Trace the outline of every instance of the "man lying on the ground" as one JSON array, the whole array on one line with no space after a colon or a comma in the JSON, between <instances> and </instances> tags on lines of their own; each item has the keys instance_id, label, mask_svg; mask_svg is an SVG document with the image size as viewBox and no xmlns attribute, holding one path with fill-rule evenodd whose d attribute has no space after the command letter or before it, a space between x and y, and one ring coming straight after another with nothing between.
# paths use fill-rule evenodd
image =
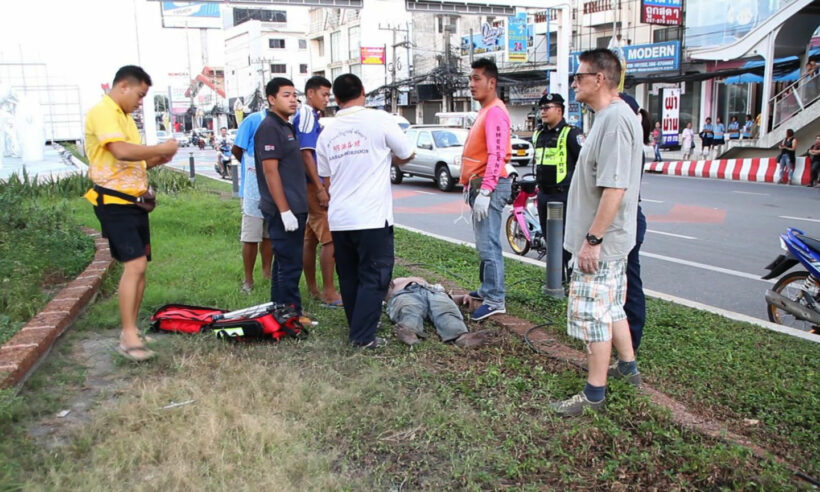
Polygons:
<instances>
[{"instance_id":1,"label":"man lying on the ground","mask_svg":"<svg viewBox=\"0 0 820 492\"><path fill-rule=\"evenodd\" d=\"M469 303L468 295L450 297L440 284L431 285L421 277L401 277L391 281L386 299L388 316L395 324L394 333L399 340L411 346L419 342L419 338L426 338L424 331L424 318L430 319L443 342L451 342L462 348L475 347L487 344L491 332L485 330L469 333L457 304Z\"/></svg>"}]
</instances>

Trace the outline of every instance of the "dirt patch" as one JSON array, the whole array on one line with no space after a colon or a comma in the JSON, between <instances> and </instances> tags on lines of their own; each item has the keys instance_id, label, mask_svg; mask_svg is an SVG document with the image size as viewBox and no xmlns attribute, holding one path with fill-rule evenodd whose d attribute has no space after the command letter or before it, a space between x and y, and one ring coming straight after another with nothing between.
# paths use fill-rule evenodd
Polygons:
<instances>
[{"instance_id":1,"label":"dirt patch","mask_svg":"<svg viewBox=\"0 0 820 492\"><path fill-rule=\"evenodd\" d=\"M39 444L49 449L67 444L73 430L87 424L91 421L93 411L99 405L110 405L115 400L107 397L121 389L126 381L122 377L114 362L114 348L118 335L118 330L107 330L107 331L83 334L82 338L72 340L70 350L66 356L85 369L85 379L81 387L72 387L68 394L68 398L62 407L62 411L45 417L27 426L29 434ZM67 343L67 340L60 340L58 344Z\"/></svg>"}]
</instances>

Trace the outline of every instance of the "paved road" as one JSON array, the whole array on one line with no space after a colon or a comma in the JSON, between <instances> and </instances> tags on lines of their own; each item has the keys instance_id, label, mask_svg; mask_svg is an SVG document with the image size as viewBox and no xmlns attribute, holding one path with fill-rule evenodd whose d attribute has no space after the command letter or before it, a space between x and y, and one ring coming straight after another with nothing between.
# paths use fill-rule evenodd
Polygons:
<instances>
[{"instance_id":1,"label":"paved road","mask_svg":"<svg viewBox=\"0 0 820 492\"><path fill-rule=\"evenodd\" d=\"M217 151L208 147L203 150L190 146L180 148L172 162L167 165L187 171L189 170L189 157L193 154L195 165L195 173L217 179L221 179L214 167L217 160Z\"/></svg>"},{"instance_id":2,"label":"paved road","mask_svg":"<svg viewBox=\"0 0 820 492\"><path fill-rule=\"evenodd\" d=\"M788 226L797 226L812 236L820 237L820 190L800 187L753 183L735 182L646 174L643 180L642 193L644 211L648 218L648 232L642 251L643 276L646 288L766 320L763 293L770 284L759 279L766 265L780 253L777 235ZM460 192L443 193L438 191L430 180L406 178L403 184L394 186L395 211L397 223L472 243L473 235L469 220L469 211L463 207ZM457 220L462 212L466 220Z\"/></svg>"}]
</instances>

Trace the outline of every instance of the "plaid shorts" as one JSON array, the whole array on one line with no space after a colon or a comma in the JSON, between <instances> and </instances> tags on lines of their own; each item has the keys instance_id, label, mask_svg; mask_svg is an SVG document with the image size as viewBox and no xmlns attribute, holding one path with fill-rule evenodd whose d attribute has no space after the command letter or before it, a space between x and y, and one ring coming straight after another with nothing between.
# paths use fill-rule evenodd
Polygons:
<instances>
[{"instance_id":1,"label":"plaid shorts","mask_svg":"<svg viewBox=\"0 0 820 492\"><path fill-rule=\"evenodd\" d=\"M586 274L577 267L573 269L570 283L567 318L568 322L568 334L573 337L581 339L588 343L609 341L612 337L612 323L626 319L626 315L623 306L626 300L626 275L627 259L622 260L600 261L598 271L593 274Z\"/></svg>"}]
</instances>

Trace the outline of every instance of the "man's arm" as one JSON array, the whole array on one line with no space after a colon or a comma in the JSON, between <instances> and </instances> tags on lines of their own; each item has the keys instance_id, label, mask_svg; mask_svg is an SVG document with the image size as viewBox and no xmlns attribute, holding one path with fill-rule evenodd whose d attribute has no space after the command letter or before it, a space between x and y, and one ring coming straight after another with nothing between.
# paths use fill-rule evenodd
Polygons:
<instances>
[{"instance_id":1,"label":"man's arm","mask_svg":"<svg viewBox=\"0 0 820 492\"><path fill-rule=\"evenodd\" d=\"M237 159L237 161L241 162L242 160L244 150L236 145L232 145L231 152L233 156Z\"/></svg>"},{"instance_id":2,"label":"man's arm","mask_svg":"<svg viewBox=\"0 0 820 492\"><path fill-rule=\"evenodd\" d=\"M329 197L324 185L319 177L317 170L317 166L314 160L313 151L310 149L303 149L300 151L303 158L304 166L309 179L317 187L317 195L320 205L321 206L326 208L328 205Z\"/></svg>"},{"instance_id":3,"label":"man's arm","mask_svg":"<svg viewBox=\"0 0 820 492\"><path fill-rule=\"evenodd\" d=\"M505 159L510 139L510 122L506 113L499 106L488 110L485 122L485 140L488 152L488 159L482 181L481 188L491 191L495 189L502 170L506 163Z\"/></svg>"},{"instance_id":4,"label":"man's arm","mask_svg":"<svg viewBox=\"0 0 820 492\"><path fill-rule=\"evenodd\" d=\"M386 131L385 137L387 146L392 150L392 163L401 166L409 162L416 156L412 146L408 140L407 136L393 120L386 123L385 131Z\"/></svg>"},{"instance_id":5,"label":"man's arm","mask_svg":"<svg viewBox=\"0 0 820 492\"><path fill-rule=\"evenodd\" d=\"M392 162L398 166L402 166L406 164L412 160L415 156L415 152L413 152L410 156L404 159L399 158L397 155L393 154L392 158Z\"/></svg>"},{"instance_id":6,"label":"man's arm","mask_svg":"<svg viewBox=\"0 0 820 492\"><path fill-rule=\"evenodd\" d=\"M290 208L285 195L279 171L278 172L279 159L267 159L262 162L266 182L273 200L276 205L281 214L290 210Z\"/></svg>"},{"instance_id":7,"label":"man's arm","mask_svg":"<svg viewBox=\"0 0 820 492\"><path fill-rule=\"evenodd\" d=\"M113 154L116 159L123 161L135 162L136 161L148 161L157 158L171 158L176 152L178 148L177 140L171 139L163 143L153 146L134 144L123 141L117 141L109 142L106 146L107 150Z\"/></svg>"}]
</instances>

